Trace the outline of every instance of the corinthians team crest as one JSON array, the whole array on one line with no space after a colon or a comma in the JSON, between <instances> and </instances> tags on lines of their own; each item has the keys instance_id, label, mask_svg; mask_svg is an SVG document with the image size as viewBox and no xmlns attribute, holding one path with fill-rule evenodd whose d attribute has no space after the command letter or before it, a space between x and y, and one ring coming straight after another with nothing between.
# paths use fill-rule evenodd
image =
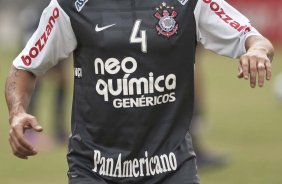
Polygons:
<instances>
[{"instance_id":1,"label":"corinthians team crest","mask_svg":"<svg viewBox=\"0 0 282 184\"><path fill-rule=\"evenodd\" d=\"M160 6L156 8L156 12L154 15L159 21L157 25L156 24L156 29L158 33L159 34L167 37L168 38L172 36L177 33L178 29L178 25L176 21L175 20L176 15L177 17L177 12L175 11L173 6L168 6L164 1Z\"/></svg>"}]
</instances>

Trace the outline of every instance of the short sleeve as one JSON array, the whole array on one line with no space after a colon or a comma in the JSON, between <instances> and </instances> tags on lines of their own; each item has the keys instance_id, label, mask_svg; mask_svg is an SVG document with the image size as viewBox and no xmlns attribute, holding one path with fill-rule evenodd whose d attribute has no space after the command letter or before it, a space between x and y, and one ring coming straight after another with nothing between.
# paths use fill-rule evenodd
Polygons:
<instances>
[{"instance_id":1,"label":"short sleeve","mask_svg":"<svg viewBox=\"0 0 282 184\"><path fill-rule=\"evenodd\" d=\"M52 0L48 6L44 10L41 16L38 28L37 29L32 36L21 53L19 54L13 62L13 64L16 68L26 70L31 72L37 75L42 75L49 69L55 65L60 61L68 57L73 51L77 45L77 41L74 33L72 28L70 20L68 16L60 6L56 0Z\"/></svg>"},{"instance_id":2,"label":"short sleeve","mask_svg":"<svg viewBox=\"0 0 282 184\"><path fill-rule=\"evenodd\" d=\"M198 0L197 4L194 11L197 29L197 41L202 43L205 48L215 52L221 55L230 56L228 57L237 58L246 52L245 47L245 42L247 38L252 35L261 35L255 28L251 26L250 21L243 15L226 2L223 0Z\"/></svg>"}]
</instances>

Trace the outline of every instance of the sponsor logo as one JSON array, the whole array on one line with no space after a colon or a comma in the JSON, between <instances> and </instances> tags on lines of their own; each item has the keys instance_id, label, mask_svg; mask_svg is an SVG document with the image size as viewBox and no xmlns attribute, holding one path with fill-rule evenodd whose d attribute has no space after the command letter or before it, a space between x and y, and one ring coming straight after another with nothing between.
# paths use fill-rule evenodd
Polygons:
<instances>
[{"instance_id":1,"label":"sponsor logo","mask_svg":"<svg viewBox=\"0 0 282 184\"><path fill-rule=\"evenodd\" d=\"M156 29L159 35L162 35L168 38L176 34L178 30L178 25L175 20L176 15L177 17L177 12L175 11L173 6L170 6L165 3L161 3L163 4L156 8L156 11L154 15L159 21L156 26Z\"/></svg>"},{"instance_id":2,"label":"sponsor logo","mask_svg":"<svg viewBox=\"0 0 282 184\"><path fill-rule=\"evenodd\" d=\"M190 0L177 0L183 5L184 5Z\"/></svg>"},{"instance_id":3,"label":"sponsor logo","mask_svg":"<svg viewBox=\"0 0 282 184\"><path fill-rule=\"evenodd\" d=\"M214 12L227 24L238 31L239 32L243 31L244 33L245 34L251 31L251 29L250 27L246 25L242 25L227 14L224 10L218 3L213 1L214 0L201 0L205 3L209 5L211 10Z\"/></svg>"},{"instance_id":4,"label":"sponsor logo","mask_svg":"<svg viewBox=\"0 0 282 184\"><path fill-rule=\"evenodd\" d=\"M102 96L105 102L112 102L114 108L126 108L143 107L156 106L161 104L172 103L176 100L175 92L176 84L176 74L170 74L155 76L153 72L149 72L147 75L137 78L129 76L134 75L134 74L138 68L137 62L134 58L130 57L126 57L120 61L115 58L110 58L104 61L100 58L96 58L94 61L94 66L95 74L101 76L101 78L97 80L96 87L96 93ZM116 78L117 74L119 76L124 76L121 78Z\"/></svg>"},{"instance_id":5,"label":"sponsor logo","mask_svg":"<svg viewBox=\"0 0 282 184\"><path fill-rule=\"evenodd\" d=\"M134 158L130 160L126 160L122 159L122 154L120 153L117 159L104 157L99 150L94 150L94 162L93 164L94 166L92 170L95 173L97 173L102 176L116 177L120 178L137 177L152 176L163 173L175 171L178 168L176 156L172 151L168 154L157 155L149 156L148 151L145 151L143 158Z\"/></svg>"},{"instance_id":6,"label":"sponsor logo","mask_svg":"<svg viewBox=\"0 0 282 184\"><path fill-rule=\"evenodd\" d=\"M107 26L99 27L98 23L95 28L95 31L98 32L102 31L116 25L117 24L112 24Z\"/></svg>"},{"instance_id":7,"label":"sponsor logo","mask_svg":"<svg viewBox=\"0 0 282 184\"><path fill-rule=\"evenodd\" d=\"M41 36L36 42L34 46L29 50L28 55L22 55L21 58L24 64L24 65L28 66L31 65L33 59L35 59L42 51L47 43L51 33L52 33L52 31L56 22L56 19L58 19L60 15L59 13L59 9L57 8L58 7L54 8L53 12L49 19L48 23L43 34Z\"/></svg>"},{"instance_id":8,"label":"sponsor logo","mask_svg":"<svg viewBox=\"0 0 282 184\"><path fill-rule=\"evenodd\" d=\"M74 74L75 78L80 79L82 78L82 68L74 68Z\"/></svg>"},{"instance_id":9,"label":"sponsor logo","mask_svg":"<svg viewBox=\"0 0 282 184\"><path fill-rule=\"evenodd\" d=\"M78 12L80 12L88 1L89 0L78 0L75 2L75 6Z\"/></svg>"}]
</instances>

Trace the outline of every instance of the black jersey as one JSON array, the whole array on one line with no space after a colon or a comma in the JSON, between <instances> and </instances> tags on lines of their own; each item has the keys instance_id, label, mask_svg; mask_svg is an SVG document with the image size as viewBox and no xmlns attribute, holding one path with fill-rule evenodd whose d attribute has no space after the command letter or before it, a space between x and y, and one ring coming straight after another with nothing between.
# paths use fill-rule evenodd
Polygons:
<instances>
[{"instance_id":1,"label":"black jersey","mask_svg":"<svg viewBox=\"0 0 282 184\"><path fill-rule=\"evenodd\" d=\"M142 183L154 184L158 183L185 184L198 182L187 179L187 175L191 174L196 175L195 168L188 163L195 158L188 129L192 117L194 93L194 68L196 44L199 40L206 48L211 49L221 54L236 57L244 53L244 43L247 36L258 34L256 30L251 27L247 19L223 1L219 0L149 0L63 0L57 1L53 0L43 13L39 28L29 42L27 46L13 63L18 68L28 70L39 76L73 51L74 55L74 92L72 116L72 133L69 143L68 161L70 178L78 178L86 175L93 179L93 183Z\"/></svg>"}]
</instances>

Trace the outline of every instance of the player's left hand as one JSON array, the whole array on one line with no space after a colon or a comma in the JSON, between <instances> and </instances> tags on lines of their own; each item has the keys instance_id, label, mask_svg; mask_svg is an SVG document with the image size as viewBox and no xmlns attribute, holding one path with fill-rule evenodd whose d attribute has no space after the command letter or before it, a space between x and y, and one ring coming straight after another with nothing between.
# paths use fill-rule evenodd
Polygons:
<instances>
[{"instance_id":1,"label":"player's left hand","mask_svg":"<svg viewBox=\"0 0 282 184\"><path fill-rule=\"evenodd\" d=\"M270 80L271 78L271 60L267 55L266 51L262 49L252 49L252 48L248 50L246 54L245 54L240 57L240 61L238 69L239 70L238 77L239 78L243 78L247 80L250 80L250 85L252 88L256 87L257 82L258 80L258 83L259 87L263 87L265 80Z\"/></svg>"}]
</instances>

